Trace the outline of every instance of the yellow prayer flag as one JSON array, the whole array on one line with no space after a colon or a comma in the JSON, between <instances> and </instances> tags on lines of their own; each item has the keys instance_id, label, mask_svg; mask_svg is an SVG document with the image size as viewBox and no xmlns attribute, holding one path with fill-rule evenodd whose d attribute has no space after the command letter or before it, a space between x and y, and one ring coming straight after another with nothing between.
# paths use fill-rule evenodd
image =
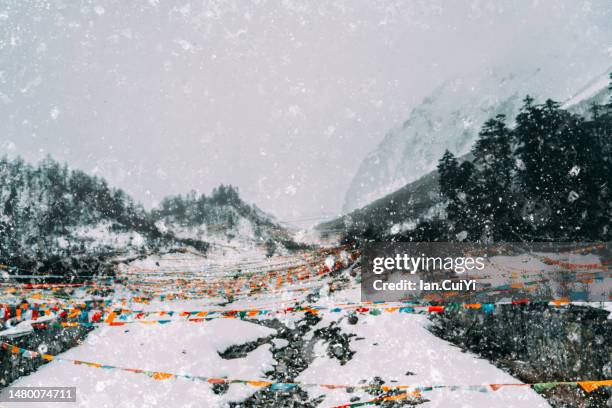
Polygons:
<instances>
[{"instance_id":1,"label":"yellow prayer flag","mask_svg":"<svg viewBox=\"0 0 612 408\"><path fill-rule=\"evenodd\" d=\"M266 387L271 385L272 384L271 382L261 381L248 381L247 383L252 386L257 387Z\"/></svg>"},{"instance_id":2,"label":"yellow prayer flag","mask_svg":"<svg viewBox=\"0 0 612 408\"><path fill-rule=\"evenodd\" d=\"M586 381L578 382L578 383L583 389L585 391L589 393L595 390L600 387L605 386L612 386L612 380L604 380L600 381Z\"/></svg>"},{"instance_id":3,"label":"yellow prayer flag","mask_svg":"<svg viewBox=\"0 0 612 408\"><path fill-rule=\"evenodd\" d=\"M159 372L155 372L152 378L154 378L156 380L165 380L173 377L173 375L169 373Z\"/></svg>"},{"instance_id":4,"label":"yellow prayer flag","mask_svg":"<svg viewBox=\"0 0 612 408\"><path fill-rule=\"evenodd\" d=\"M569 299L567 298L560 298L562 299L555 300L551 302L553 305L557 306L566 305L564 304L569 304Z\"/></svg>"}]
</instances>

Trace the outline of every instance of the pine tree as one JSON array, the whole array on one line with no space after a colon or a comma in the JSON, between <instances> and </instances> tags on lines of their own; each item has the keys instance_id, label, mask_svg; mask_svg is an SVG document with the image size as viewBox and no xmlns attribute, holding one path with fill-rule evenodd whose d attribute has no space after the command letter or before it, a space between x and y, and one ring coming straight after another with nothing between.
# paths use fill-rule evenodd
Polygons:
<instances>
[{"instance_id":1,"label":"pine tree","mask_svg":"<svg viewBox=\"0 0 612 408\"><path fill-rule=\"evenodd\" d=\"M560 109L558 103L548 99L544 104L534 105L532 100L526 98L524 106L516 119L515 140L517 147L516 151L518 158L523 165L523 169L519 173L520 188L525 194L525 217L532 225L532 229L537 229L541 233L547 234L565 227L559 223L563 218L559 210L563 206L562 202L568 199L566 191L566 176L569 169L565 169L567 163L564 150L565 143L563 139L567 138L566 126L569 113Z\"/></svg>"},{"instance_id":2,"label":"pine tree","mask_svg":"<svg viewBox=\"0 0 612 408\"><path fill-rule=\"evenodd\" d=\"M458 162L454 155L448 150L446 150L439 162L437 167L439 175L441 194L451 201L455 199L457 194L457 179L459 172L459 167Z\"/></svg>"},{"instance_id":3,"label":"pine tree","mask_svg":"<svg viewBox=\"0 0 612 408\"><path fill-rule=\"evenodd\" d=\"M609 240L612 236L612 116L607 105L594 106L588 120L561 109L558 103L551 100L535 105L533 98L527 96L517 117L515 130L507 129L503 115L485 122L472 152L475 160L460 163L450 152L445 152L438 165L440 190L447 203L448 221L456 232L467 231L470 240L481 239L507 240L516 237L539 240L544 239L564 240L569 239Z\"/></svg>"},{"instance_id":4,"label":"pine tree","mask_svg":"<svg viewBox=\"0 0 612 408\"><path fill-rule=\"evenodd\" d=\"M471 162L465 161L459 165L458 161L452 153L446 150L443 156L438 163L439 183L442 196L446 199L447 203L446 209L448 220L452 222L455 232L460 233L464 231L468 232L468 237L473 237L475 230L474 217L476 213L468 207L471 205L469 198L473 195L473 183L469 182L472 176L474 166Z\"/></svg>"},{"instance_id":5,"label":"pine tree","mask_svg":"<svg viewBox=\"0 0 612 408\"><path fill-rule=\"evenodd\" d=\"M612 71L609 76L610 80L610 82L608 88L611 94L609 98L609 101L607 105L609 115L610 114L612 114Z\"/></svg>"},{"instance_id":6,"label":"pine tree","mask_svg":"<svg viewBox=\"0 0 612 408\"><path fill-rule=\"evenodd\" d=\"M584 237L593 240L609 240L612 235L612 144L609 139L612 132L612 95L608 104L594 105L592 109L598 113L591 115L590 121L585 122L583 126L586 132L585 141L586 148L585 157L586 164L585 170L582 174L585 188L585 204L584 217L581 224L581 228ZM612 75L611 73L609 89L612 93Z\"/></svg>"},{"instance_id":7,"label":"pine tree","mask_svg":"<svg viewBox=\"0 0 612 408\"><path fill-rule=\"evenodd\" d=\"M481 222L484 228L491 231L495 239L500 239L509 236L512 224L512 216L515 210L511 207L513 202L511 190L513 162L511 143L511 133L505 124L505 115L498 115L493 119L487 120L479 133L479 137L472 151L476 168L474 179L476 190L471 200L471 205L475 206L483 218Z\"/></svg>"}]
</instances>

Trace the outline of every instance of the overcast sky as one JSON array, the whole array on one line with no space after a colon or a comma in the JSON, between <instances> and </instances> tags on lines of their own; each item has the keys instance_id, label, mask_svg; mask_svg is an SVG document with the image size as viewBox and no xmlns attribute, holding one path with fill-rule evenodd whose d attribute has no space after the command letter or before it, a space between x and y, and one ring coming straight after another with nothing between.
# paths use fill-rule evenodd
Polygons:
<instances>
[{"instance_id":1,"label":"overcast sky","mask_svg":"<svg viewBox=\"0 0 612 408\"><path fill-rule=\"evenodd\" d=\"M609 66L612 55L612 3L608 1L378 1L374 0L320 1L97 1L93 2L2 0L0 4L0 152L36 161L48 154L74 167L99 174L149 207L167 194L184 193L192 189L207 193L219 183L235 184L246 199L286 221L339 212L347 186L364 156L376 146L386 131L404 121L412 107L445 79L495 66L512 67L555 59L570 64L573 58L588 59L590 67L584 78Z\"/></svg>"}]
</instances>

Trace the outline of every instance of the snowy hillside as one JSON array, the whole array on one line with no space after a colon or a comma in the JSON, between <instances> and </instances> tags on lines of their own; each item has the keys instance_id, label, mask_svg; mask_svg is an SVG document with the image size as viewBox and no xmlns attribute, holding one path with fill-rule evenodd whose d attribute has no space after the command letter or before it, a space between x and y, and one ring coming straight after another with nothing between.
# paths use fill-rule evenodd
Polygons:
<instances>
[{"instance_id":1,"label":"snowy hillside","mask_svg":"<svg viewBox=\"0 0 612 408\"><path fill-rule=\"evenodd\" d=\"M139 252L172 244L175 238L170 234L163 234L157 229L145 210L122 191L109 187L104 180L67 167L49 158L34 166L19 159L10 160L5 158L0 160L0 174L2 178L0 185L0 262L16 272L22 269L28 270L27 274L52 271L57 274L72 275L79 274L84 262L95 262L86 268L93 271L99 263L118 252L122 253Z\"/></svg>"},{"instance_id":2,"label":"snowy hillside","mask_svg":"<svg viewBox=\"0 0 612 408\"><path fill-rule=\"evenodd\" d=\"M580 85L579 78L561 74L558 67L554 69L536 69L512 72L502 69L491 70L475 75L461 77L445 82L412 111L401 127L389 131L379 145L363 160L345 196L344 213L361 207L415 180L434 169L446 148L459 157L468 152L472 146L483 123L488 119L498 114L514 117L520 108L524 97L529 94L538 100L548 98L564 100L570 97ZM570 103L574 105L586 97L590 98L601 89L604 80L598 76L596 81L581 94L576 95Z\"/></svg>"},{"instance_id":3,"label":"snowy hillside","mask_svg":"<svg viewBox=\"0 0 612 408\"><path fill-rule=\"evenodd\" d=\"M56 275L73 276L105 271L108 261L119 254L133 256L154 252L165 252L174 248L188 246L205 253L210 241L218 245L262 246L271 254L283 254L296 247L286 229L279 226L270 215L243 201L231 186L219 186L210 197L189 195L185 197L167 197L155 211L148 212L123 191L108 186L105 180L68 167L48 158L37 165L31 165L20 159L3 159L0 162L0 264L12 274L37 275L52 272Z\"/></svg>"}]
</instances>

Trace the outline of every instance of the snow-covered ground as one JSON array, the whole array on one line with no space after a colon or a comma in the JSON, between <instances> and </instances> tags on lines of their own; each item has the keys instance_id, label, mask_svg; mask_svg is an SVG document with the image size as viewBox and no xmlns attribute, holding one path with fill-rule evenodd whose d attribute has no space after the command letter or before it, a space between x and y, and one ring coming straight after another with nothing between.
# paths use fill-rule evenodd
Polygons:
<instances>
[{"instance_id":1,"label":"snow-covered ground","mask_svg":"<svg viewBox=\"0 0 612 408\"><path fill-rule=\"evenodd\" d=\"M424 315L393 313L377 315L360 315L356 325L349 325L347 319L339 319L342 331L356 335L350 346L357 352L346 365L340 365L337 360L331 359L323 352L322 347L317 347L317 359L299 376L299 381L342 384L355 384L358 380L370 379L375 375L386 381L386 385L455 385L464 386L497 383L520 383L516 379L484 360L465 352L432 334L427 330L428 320ZM451 391L441 389L422 394L429 401L420 406L432 407L548 407L547 402L529 387L499 389L495 392L482 393L478 391L460 390ZM314 395L325 394L325 406L345 404L352 396L359 396L363 402L373 397L364 392L351 394L336 390L308 389ZM360 294L357 288L336 293L322 303L331 305L359 301ZM334 316L325 314L319 325L328 325Z\"/></svg>"},{"instance_id":2,"label":"snow-covered ground","mask_svg":"<svg viewBox=\"0 0 612 408\"><path fill-rule=\"evenodd\" d=\"M434 336L427 329L427 316L401 313L384 313L378 316L360 315L357 324L349 325L346 313L327 313L323 311L317 314L322 318L304 337L312 337L315 330L338 324L343 333L354 334L350 341L350 349L356 353L345 365L327 354L325 340L318 340L314 347L314 361L294 380L301 383L362 385L377 376L383 379L386 385L473 385L520 382L493 365ZM164 324L128 324L117 327L103 325L95 329L82 344L63 353L60 357L123 367L199 376L274 381L264 376L276 363L272 351L289 345L283 338L264 342L241 358L225 359L218 354L232 345L237 345L274 335L277 331L255 322L276 317L288 328L295 327L304 314L270 314L247 321L236 319L216 319L199 323L180 321ZM216 394L209 383L181 378L158 381L144 375L117 370L94 368L62 361L52 361L32 374L19 379L12 386L77 386L77 403L55 404L62 407L225 407L232 401L242 401L259 389L245 384L231 384L225 393ZM330 259L308 255L266 258L261 250L230 251L217 247L204 258L190 253L156 256L124 266L121 270L130 282L165 279L205 277L214 281L235 272L261 274L270 269L298 268L308 262L330 264ZM352 277L344 289L329 292L330 277L295 280L272 293L264 292L250 296L239 296L229 305L220 297L200 297L171 301L156 300L149 304L133 303L123 307L141 310L163 310L186 311L213 309L265 308L274 311L305 303L309 293L318 292L322 296L310 305L327 307L360 301L359 287ZM437 390L423 393L424 407L548 407L547 402L529 387L511 387L485 393L467 390ZM311 398L325 396L320 406L329 407L347 403L358 396L362 402L374 397L358 389L350 393L346 390L304 386ZM128 293L118 287L114 296L121 299ZM170 285L165 288L168 292L181 289ZM36 403L37 407L54 406L54 404Z\"/></svg>"}]
</instances>

